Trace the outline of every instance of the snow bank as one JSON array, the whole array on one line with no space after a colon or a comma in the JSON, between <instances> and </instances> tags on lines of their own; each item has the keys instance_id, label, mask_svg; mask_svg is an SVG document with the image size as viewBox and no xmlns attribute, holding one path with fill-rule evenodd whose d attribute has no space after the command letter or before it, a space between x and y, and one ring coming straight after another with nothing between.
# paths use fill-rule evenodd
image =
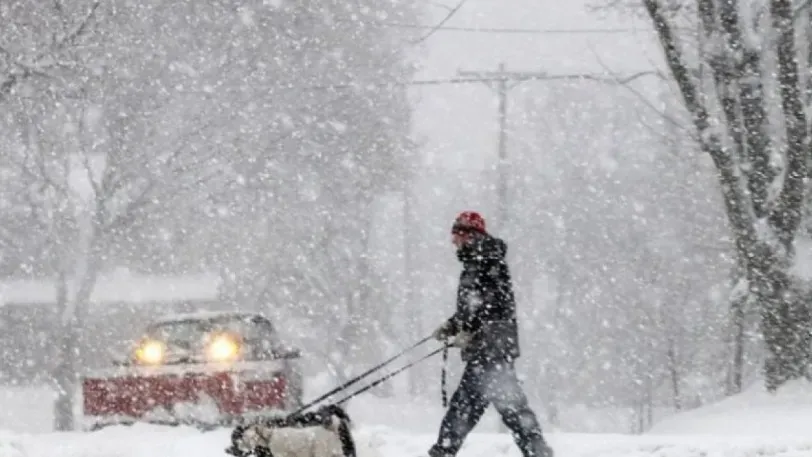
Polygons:
<instances>
[{"instance_id":1,"label":"snow bank","mask_svg":"<svg viewBox=\"0 0 812 457\"><path fill-rule=\"evenodd\" d=\"M0 457L26 457L23 448L17 435L4 430L0 430Z\"/></svg>"},{"instance_id":2,"label":"snow bank","mask_svg":"<svg viewBox=\"0 0 812 457\"><path fill-rule=\"evenodd\" d=\"M654 434L690 434L735 435L802 436L812 436L812 383L804 381L795 381L784 386L774 394L767 393L761 381L738 395L732 396L714 404L665 418L654 425L649 433Z\"/></svg>"},{"instance_id":3,"label":"snow bank","mask_svg":"<svg viewBox=\"0 0 812 457\"><path fill-rule=\"evenodd\" d=\"M50 432L53 427L53 405L56 395L50 387L46 386L19 387L9 386L3 386L0 390L0 430L4 430L19 433L35 433Z\"/></svg>"}]
</instances>

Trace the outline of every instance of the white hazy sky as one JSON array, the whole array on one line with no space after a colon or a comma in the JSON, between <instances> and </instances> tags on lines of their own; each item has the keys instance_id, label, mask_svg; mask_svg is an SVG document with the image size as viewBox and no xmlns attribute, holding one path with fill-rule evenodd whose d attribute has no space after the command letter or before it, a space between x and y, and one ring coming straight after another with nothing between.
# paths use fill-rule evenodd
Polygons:
<instances>
[{"instance_id":1,"label":"white hazy sky","mask_svg":"<svg viewBox=\"0 0 812 457\"><path fill-rule=\"evenodd\" d=\"M446 25L458 27L561 29L632 29L626 33L593 33L507 34L437 31L416 49L423 67L416 78L427 79L455 77L457 70L495 70L502 60L509 70L538 71L542 70L552 74L577 73L605 73L607 68L618 74L650 70L662 60L651 26L642 18L623 17L619 14L599 14L587 10L587 0L468 0ZM491 167L496 153L497 102L494 92L483 84L421 87L412 90L416 101L415 130L416 137L425 141L424 149L428 163L445 167ZM511 92L513 106L521 105L523 96L519 87ZM437 22L448 13L445 9L431 8ZM432 0L453 7L458 0ZM514 126L522 120L516 112L509 120Z\"/></svg>"}]
</instances>

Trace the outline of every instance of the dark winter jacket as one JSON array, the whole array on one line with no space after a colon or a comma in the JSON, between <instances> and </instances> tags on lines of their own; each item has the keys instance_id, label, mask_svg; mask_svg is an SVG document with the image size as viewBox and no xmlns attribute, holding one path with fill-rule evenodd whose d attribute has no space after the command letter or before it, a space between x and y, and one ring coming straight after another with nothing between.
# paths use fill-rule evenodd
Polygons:
<instances>
[{"instance_id":1,"label":"dark winter jacket","mask_svg":"<svg viewBox=\"0 0 812 457\"><path fill-rule=\"evenodd\" d=\"M495 360L516 359L520 355L514 294L512 287L512 282L506 259L507 246L503 240L488 235L477 234L471 242L458 250L457 255L463 265L458 289L456 312L449 320L449 334L456 334L461 331L469 333L472 339L462 350L462 359L466 361L475 360Z\"/></svg>"}]
</instances>

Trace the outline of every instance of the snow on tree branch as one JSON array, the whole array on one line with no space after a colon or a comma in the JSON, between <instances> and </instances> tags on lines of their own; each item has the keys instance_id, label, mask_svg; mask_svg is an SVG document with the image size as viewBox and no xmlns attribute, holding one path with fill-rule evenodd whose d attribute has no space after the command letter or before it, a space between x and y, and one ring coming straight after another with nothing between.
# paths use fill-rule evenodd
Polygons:
<instances>
[{"instance_id":1,"label":"snow on tree branch","mask_svg":"<svg viewBox=\"0 0 812 457\"><path fill-rule=\"evenodd\" d=\"M30 78L37 77L45 79L58 79L59 75L53 71L62 68L70 68L75 66L75 58L66 56L80 44L79 40L91 34L91 26L101 4L101 0L93 0L79 18L71 22L69 17L72 11L66 11L59 1L50 3L53 12L60 18L61 30L49 30L46 24L33 24L38 27L28 33L19 33L13 20L5 19L10 26L6 31L11 31L11 36L16 40L9 43L3 43L4 34L0 32L0 101L5 100L12 90ZM22 16L33 15L33 22L41 21L38 15L48 13L25 11L25 7L15 3L10 9L19 11ZM39 42L35 45L23 42L31 33L37 34L34 39ZM29 49L34 49L33 53L29 55Z\"/></svg>"},{"instance_id":2,"label":"snow on tree branch","mask_svg":"<svg viewBox=\"0 0 812 457\"><path fill-rule=\"evenodd\" d=\"M792 10L792 2L788 0L772 0L769 5L774 28L778 34L777 50L778 70L778 81L781 97L781 106L784 116L787 142L786 149L786 169L783 186L775 209L770 216L773 224L777 230L777 236L785 249L790 250L797 230L800 224L802 212L801 207L803 203L809 155L809 134L802 96L796 52Z\"/></svg>"}]
</instances>

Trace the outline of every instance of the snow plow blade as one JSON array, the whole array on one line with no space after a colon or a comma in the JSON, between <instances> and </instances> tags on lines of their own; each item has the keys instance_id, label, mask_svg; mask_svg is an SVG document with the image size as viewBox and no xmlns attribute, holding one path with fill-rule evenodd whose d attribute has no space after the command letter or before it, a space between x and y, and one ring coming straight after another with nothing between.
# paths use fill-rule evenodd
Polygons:
<instances>
[{"instance_id":1,"label":"snow plow blade","mask_svg":"<svg viewBox=\"0 0 812 457\"><path fill-rule=\"evenodd\" d=\"M151 322L127 352L115 358L109 368L85 374L81 383L82 429L91 430L110 425L141 422L176 425L185 424L207 427L236 424L243 420L259 417L273 417L295 411L301 404L302 380L297 360L302 352L283 343L270 320L256 313L211 311L164 316Z\"/></svg>"},{"instance_id":2,"label":"snow plow blade","mask_svg":"<svg viewBox=\"0 0 812 457\"><path fill-rule=\"evenodd\" d=\"M287 383L284 376L250 376L253 370L243 371L231 366L221 371L197 373L187 367L142 367L112 376L97 376L84 378L82 382L83 429L94 430L111 425L126 425L141 422L168 425L192 425L203 428L233 425L247 418L273 416L286 412Z\"/></svg>"}]
</instances>

